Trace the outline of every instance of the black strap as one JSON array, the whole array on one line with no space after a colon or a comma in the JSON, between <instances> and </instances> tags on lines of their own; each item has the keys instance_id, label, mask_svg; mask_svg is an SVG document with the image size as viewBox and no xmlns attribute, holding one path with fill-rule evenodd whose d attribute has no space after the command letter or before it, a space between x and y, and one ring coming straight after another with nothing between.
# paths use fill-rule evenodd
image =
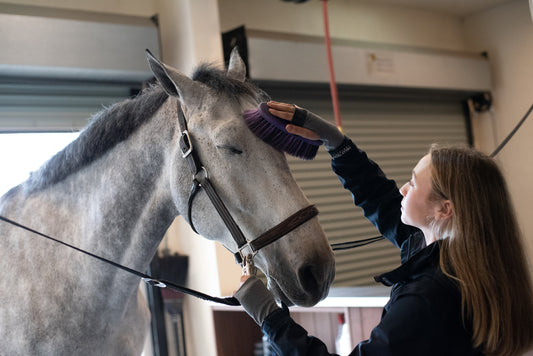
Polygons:
<instances>
[{"instance_id":1,"label":"black strap","mask_svg":"<svg viewBox=\"0 0 533 356\"><path fill-rule=\"evenodd\" d=\"M213 205L221 217L234 239L237 244L238 248L240 248L245 245L247 241L239 226L235 221L211 183L207 176L203 176L199 178L200 186L204 189L211 201Z\"/></svg>"},{"instance_id":2,"label":"black strap","mask_svg":"<svg viewBox=\"0 0 533 356\"><path fill-rule=\"evenodd\" d=\"M188 201L187 206L188 204L188 210L187 214L190 226L195 233L198 234L198 232L195 227L192 218L192 203L194 199L200 188L200 185L198 181L199 180L193 179L193 181L189 195Z\"/></svg>"},{"instance_id":3,"label":"black strap","mask_svg":"<svg viewBox=\"0 0 533 356\"><path fill-rule=\"evenodd\" d=\"M233 297L222 298L210 296L201 292L187 288L169 281L156 279L149 275L125 266L87 251L74 246L33 229L18 223L5 217L0 215L0 220L8 223L33 233L60 244L108 264L134 275L141 278L145 282L153 286L161 288L167 288L193 296L204 300L232 306L240 305L237 299Z\"/></svg>"}]
</instances>

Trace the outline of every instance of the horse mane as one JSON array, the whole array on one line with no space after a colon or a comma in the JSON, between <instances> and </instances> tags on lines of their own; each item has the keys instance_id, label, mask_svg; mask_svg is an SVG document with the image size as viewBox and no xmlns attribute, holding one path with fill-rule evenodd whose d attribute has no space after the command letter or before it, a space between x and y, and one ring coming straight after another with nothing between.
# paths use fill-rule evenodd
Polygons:
<instances>
[{"instance_id":1,"label":"horse mane","mask_svg":"<svg viewBox=\"0 0 533 356\"><path fill-rule=\"evenodd\" d=\"M145 122L149 120L168 98L168 94L159 86L154 85L143 90L137 97L116 103L92 116L89 123L80 133L79 137L50 159L36 172L31 173L30 177L25 183L29 192L43 189L64 179L71 174L97 159L114 146L125 140L138 128Z\"/></svg>"},{"instance_id":2,"label":"horse mane","mask_svg":"<svg viewBox=\"0 0 533 356\"><path fill-rule=\"evenodd\" d=\"M197 68L192 76L192 79L204 84L219 93L223 93L228 96L230 100L234 100L239 101L242 97L249 96L260 102L270 100L269 96L251 81L247 79L243 81L231 78L226 75L226 71L220 69L211 64L203 64L197 67Z\"/></svg>"},{"instance_id":3,"label":"horse mane","mask_svg":"<svg viewBox=\"0 0 533 356\"><path fill-rule=\"evenodd\" d=\"M33 172L25 183L25 187L30 193L50 186L61 181L95 160L119 143L125 140L138 128L145 122L149 120L168 98L168 94L158 85L153 85L143 90L137 97L114 104L91 117L89 124L80 133L79 137L45 163L39 170ZM238 101L244 96L250 96L259 101L269 101L268 95L248 80L244 82L227 77L226 72L216 68L210 64L203 64L198 67L193 74L192 79L202 83L219 93L223 93L233 99Z\"/></svg>"}]
</instances>

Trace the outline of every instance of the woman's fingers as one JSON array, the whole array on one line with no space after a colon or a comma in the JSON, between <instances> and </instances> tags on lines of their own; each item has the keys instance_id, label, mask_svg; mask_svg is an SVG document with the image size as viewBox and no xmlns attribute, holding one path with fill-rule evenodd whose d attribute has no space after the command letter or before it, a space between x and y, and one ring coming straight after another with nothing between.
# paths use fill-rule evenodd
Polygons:
<instances>
[{"instance_id":1,"label":"woman's fingers","mask_svg":"<svg viewBox=\"0 0 533 356\"><path fill-rule=\"evenodd\" d=\"M285 120L291 121L294 113L295 109L294 105L285 103L281 103L273 101L269 101L267 104L269 108L269 112L273 115Z\"/></svg>"},{"instance_id":2,"label":"woman's fingers","mask_svg":"<svg viewBox=\"0 0 533 356\"><path fill-rule=\"evenodd\" d=\"M319 135L315 133L315 132L305 128L299 126L288 124L285 128L289 133L303 137L307 139L314 140L320 140L320 139Z\"/></svg>"}]
</instances>

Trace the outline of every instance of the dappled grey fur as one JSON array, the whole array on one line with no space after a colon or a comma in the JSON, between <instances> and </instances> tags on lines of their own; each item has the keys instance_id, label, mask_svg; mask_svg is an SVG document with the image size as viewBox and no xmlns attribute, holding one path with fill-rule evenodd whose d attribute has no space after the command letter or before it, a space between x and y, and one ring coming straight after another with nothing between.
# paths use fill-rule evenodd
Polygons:
<instances>
[{"instance_id":1,"label":"dappled grey fur","mask_svg":"<svg viewBox=\"0 0 533 356\"><path fill-rule=\"evenodd\" d=\"M81 133L77 139L49 160L37 171L33 173L25 184L25 188L30 192L43 189L64 179L71 174L76 172L81 168L97 159L118 143L125 140L160 108L168 96L160 86L155 85L146 89L135 98L118 103L94 115L89 124ZM260 102L269 100L269 96L250 81L243 82L227 77L225 72L208 64L199 66L193 75L192 79L207 85L218 93L224 93L236 100L244 96L250 96Z\"/></svg>"},{"instance_id":2,"label":"dappled grey fur","mask_svg":"<svg viewBox=\"0 0 533 356\"><path fill-rule=\"evenodd\" d=\"M78 138L48 161L37 171L32 173L25 186L30 192L43 189L64 179L69 175L76 172L81 168L97 159L120 142L125 140L140 126L154 115L169 96L160 87L155 85L146 89L134 98L117 103L93 116L89 124L80 134Z\"/></svg>"}]
</instances>

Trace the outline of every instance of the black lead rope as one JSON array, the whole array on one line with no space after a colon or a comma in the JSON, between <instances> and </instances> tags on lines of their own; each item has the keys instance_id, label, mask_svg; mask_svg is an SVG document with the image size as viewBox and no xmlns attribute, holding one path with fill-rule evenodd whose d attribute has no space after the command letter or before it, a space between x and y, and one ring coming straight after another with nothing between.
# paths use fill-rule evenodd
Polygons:
<instances>
[{"instance_id":1,"label":"black lead rope","mask_svg":"<svg viewBox=\"0 0 533 356\"><path fill-rule=\"evenodd\" d=\"M149 275L125 266L74 246L57 239L33 229L18 223L5 217L0 215L0 220L8 223L23 229L60 244L68 247L89 256L141 278L145 282L150 285L161 288L167 288L193 296L201 299L231 306L236 306L240 305L237 299L233 297L221 298L208 295L198 291L187 288L169 281L156 279Z\"/></svg>"},{"instance_id":2,"label":"black lead rope","mask_svg":"<svg viewBox=\"0 0 533 356\"><path fill-rule=\"evenodd\" d=\"M386 239L384 237L380 235L375 237L364 239L352 241L341 243L337 243L331 244L332 250L335 251L347 250L367 245L376 242Z\"/></svg>"}]
</instances>

